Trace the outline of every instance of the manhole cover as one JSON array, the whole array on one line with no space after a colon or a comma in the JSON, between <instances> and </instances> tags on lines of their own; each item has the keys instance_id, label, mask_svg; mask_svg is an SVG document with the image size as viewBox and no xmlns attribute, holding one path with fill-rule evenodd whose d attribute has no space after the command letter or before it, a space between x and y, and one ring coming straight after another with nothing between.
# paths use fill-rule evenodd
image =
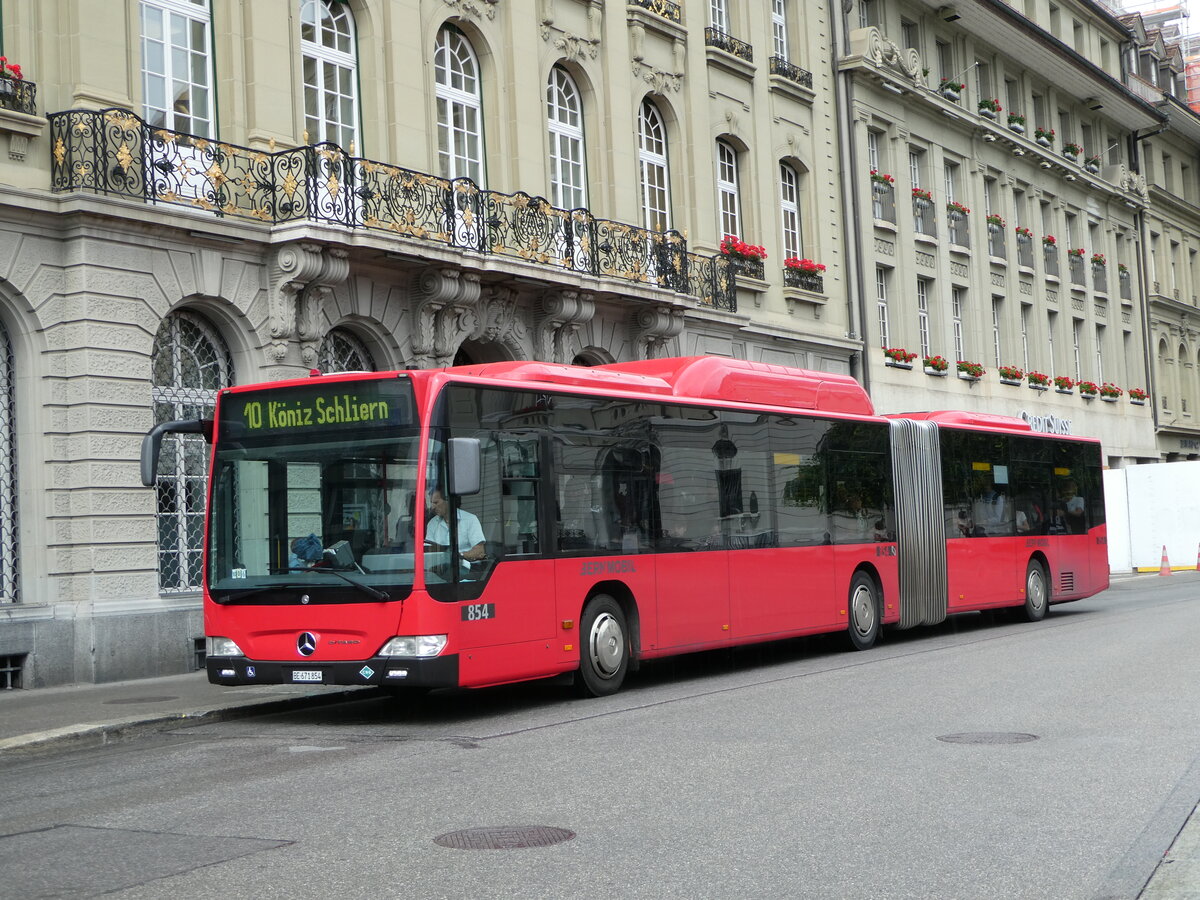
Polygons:
<instances>
[{"instance_id":1,"label":"manhole cover","mask_svg":"<svg viewBox=\"0 0 1200 900\"><path fill-rule=\"evenodd\" d=\"M104 701L104 705L117 705L174 701L180 698L173 696L148 696L146 697L141 697L123 698Z\"/></svg>"},{"instance_id":2,"label":"manhole cover","mask_svg":"<svg viewBox=\"0 0 1200 900\"><path fill-rule=\"evenodd\" d=\"M574 839L575 833L567 829L545 826L509 826L505 827L481 827L450 832L434 838L436 844L453 849L470 850L506 850L548 846Z\"/></svg>"},{"instance_id":3,"label":"manhole cover","mask_svg":"<svg viewBox=\"0 0 1200 900\"><path fill-rule=\"evenodd\" d=\"M1038 740L1038 735L1026 733L1000 732L980 732L978 733L964 733L944 735L937 738L939 741L962 744L1016 744Z\"/></svg>"}]
</instances>

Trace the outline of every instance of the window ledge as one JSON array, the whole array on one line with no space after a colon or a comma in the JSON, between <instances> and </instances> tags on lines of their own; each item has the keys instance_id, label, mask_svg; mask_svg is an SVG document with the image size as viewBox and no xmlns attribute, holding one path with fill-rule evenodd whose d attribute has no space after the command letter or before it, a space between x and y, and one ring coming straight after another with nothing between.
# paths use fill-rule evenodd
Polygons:
<instances>
[{"instance_id":1,"label":"window ledge","mask_svg":"<svg viewBox=\"0 0 1200 900\"><path fill-rule=\"evenodd\" d=\"M781 75L774 74L770 76L769 88L772 92L782 95L811 106L815 100L815 91Z\"/></svg>"},{"instance_id":2,"label":"window ledge","mask_svg":"<svg viewBox=\"0 0 1200 900\"><path fill-rule=\"evenodd\" d=\"M723 49L709 45L706 49L707 62L711 66L722 69L732 74L741 76L747 80L753 80L757 68L754 63L746 61Z\"/></svg>"}]
</instances>

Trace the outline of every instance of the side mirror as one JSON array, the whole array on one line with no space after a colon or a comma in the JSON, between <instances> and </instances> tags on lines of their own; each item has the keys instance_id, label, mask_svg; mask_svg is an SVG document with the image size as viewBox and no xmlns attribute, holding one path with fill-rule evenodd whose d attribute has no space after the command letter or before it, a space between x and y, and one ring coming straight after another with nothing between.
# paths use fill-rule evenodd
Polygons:
<instances>
[{"instance_id":1,"label":"side mirror","mask_svg":"<svg viewBox=\"0 0 1200 900\"><path fill-rule=\"evenodd\" d=\"M459 496L477 494L481 488L481 449L480 440L476 438L451 438L448 443L448 481L447 488L450 494Z\"/></svg>"},{"instance_id":2,"label":"side mirror","mask_svg":"<svg viewBox=\"0 0 1200 900\"><path fill-rule=\"evenodd\" d=\"M140 472L143 485L150 488L155 485L162 438L166 433L191 433L204 435L206 442L212 443L214 420L193 419L195 420L178 420L159 424L143 438L140 461Z\"/></svg>"}]
</instances>

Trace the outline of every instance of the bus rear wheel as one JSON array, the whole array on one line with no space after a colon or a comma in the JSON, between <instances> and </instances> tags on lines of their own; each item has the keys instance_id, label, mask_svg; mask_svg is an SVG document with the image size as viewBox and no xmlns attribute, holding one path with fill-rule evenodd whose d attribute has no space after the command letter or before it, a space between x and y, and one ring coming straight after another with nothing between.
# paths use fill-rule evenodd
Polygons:
<instances>
[{"instance_id":1,"label":"bus rear wheel","mask_svg":"<svg viewBox=\"0 0 1200 900\"><path fill-rule=\"evenodd\" d=\"M852 647L857 650L865 650L871 648L876 641L880 628L879 603L875 581L865 572L860 571L855 574L850 586L848 603L849 617L848 632Z\"/></svg>"},{"instance_id":2,"label":"bus rear wheel","mask_svg":"<svg viewBox=\"0 0 1200 900\"><path fill-rule=\"evenodd\" d=\"M619 690L627 673L629 662L629 642L625 615L614 597L599 593L586 604L580 624L580 665L575 677L575 688L580 695L596 697L610 695Z\"/></svg>"},{"instance_id":3,"label":"bus rear wheel","mask_svg":"<svg viewBox=\"0 0 1200 900\"><path fill-rule=\"evenodd\" d=\"M1025 578L1025 592L1024 615L1025 619L1031 622L1041 621L1046 615L1049 602L1048 582L1045 570L1041 563L1037 560L1030 560Z\"/></svg>"}]
</instances>

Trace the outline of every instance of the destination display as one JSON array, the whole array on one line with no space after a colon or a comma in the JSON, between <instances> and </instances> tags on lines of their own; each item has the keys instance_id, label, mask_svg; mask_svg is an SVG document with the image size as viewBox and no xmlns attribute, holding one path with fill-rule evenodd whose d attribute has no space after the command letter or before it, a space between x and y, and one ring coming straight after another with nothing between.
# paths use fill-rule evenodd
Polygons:
<instances>
[{"instance_id":1,"label":"destination display","mask_svg":"<svg viewBox=\"0 0 1200 900\"><path fill-rule=\"evenodd\" d=\"M405 379L387 379L375 381L339 382L226 394L221 400L220 433L223 437L250 437L334 429L400 427L414 423L411 385Z\"/></svg>"}]
</instances>

